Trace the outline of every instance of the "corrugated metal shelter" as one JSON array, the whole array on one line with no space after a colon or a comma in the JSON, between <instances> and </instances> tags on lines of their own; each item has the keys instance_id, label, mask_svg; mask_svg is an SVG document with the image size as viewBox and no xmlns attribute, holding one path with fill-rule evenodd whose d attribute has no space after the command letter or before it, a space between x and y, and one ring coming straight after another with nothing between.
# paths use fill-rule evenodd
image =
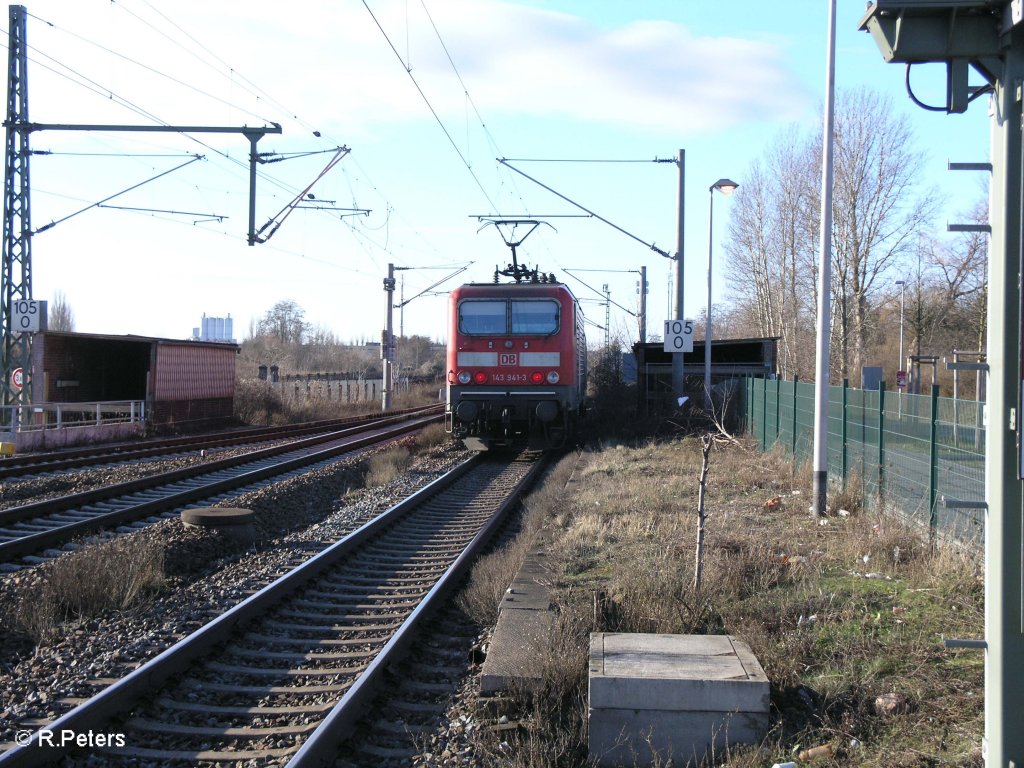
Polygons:
<instances>
[{"instance_id":1,"label":"corrugated metal shelter","mask_svg":"<svg viewBox=\"0 0 1024 768\"><path fill-rule=\"evenodd\" d=\"M147 420L154 431L190 431L225 425L232 420L235 383L235 361L239 347L235 344L129 336L102 335L58 332L45 332L37 335L33 348L34 380L37 384L35 398L37 402L64 403L118 401L144 401L146 408Z\"/></svg>"}]
</instances>

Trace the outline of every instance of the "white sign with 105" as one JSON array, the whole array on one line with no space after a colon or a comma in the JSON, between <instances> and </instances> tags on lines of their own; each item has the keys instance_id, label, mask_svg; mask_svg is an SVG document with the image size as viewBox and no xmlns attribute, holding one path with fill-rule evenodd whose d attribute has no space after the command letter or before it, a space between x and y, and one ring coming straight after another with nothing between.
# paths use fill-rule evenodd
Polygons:
<instances>
[{"instance_id":1,"label":"white sign with 105","mask_svg":"<svg viewBox=\"0 0 1024 768\"><path fill-rule=\"evenodd\" d=\"M46 330L47 302L41 300L20 299L12 301L11 333L34 333Z\"/></svg>"},{"instance_id":2,"label":"white sign with 105","mask_svg":"<svg viewBox=\"0 0 1024 768\"><path fill-rule=\"evenodd\" d=\"M665 320L665 327L663 348L665 352L675 353L677 352L693 352L693 336L694 324L692 320Z\"/></svg>"}]
</instances>

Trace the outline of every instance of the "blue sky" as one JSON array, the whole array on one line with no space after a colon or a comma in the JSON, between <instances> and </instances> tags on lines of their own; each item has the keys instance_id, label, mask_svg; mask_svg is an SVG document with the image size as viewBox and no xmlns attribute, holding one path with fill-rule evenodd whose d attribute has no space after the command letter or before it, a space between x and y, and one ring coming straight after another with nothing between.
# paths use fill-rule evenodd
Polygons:
<instances>
[{"instance_id":1,"label":"blue sky","mask_svg":"<svg viewBox=\"0 0 1024 768\"><path fill-rule=\"evenodd\" d=\"M28 0L30 118L39 123L148 124L153 119L123 106L124 101L168 124L236 126L280 122L284 133L260 140L260 152L319 152L344 144L353 151L311 189L317 199L372 212L352 218L321 210L296 209L266 244L246 246L248 142L240 135L202 135L205 146L173 134L37 132L31 148L54 153L32 157L32 223L36 229L184 162L192 152L206 158L121 196L60 223L33 238L33 298L67 294L80 331L185 337L205 314L234 317L237 337L279 299L298 301L308 320L347 340L378 339L384 320L383 278L389 261L409 269L400 273L407 299L465 263L473 266L446 285L491 278L495 265L508 261L508 251L493 228L481 229L476 214L551 216L579 211L494 161L496 157L651 161L686 150L685 314L696 317L705 306L709 185L724 176L742 183L746 170L790 124L821 132L827 17L825 0L772 4L759 1L675 0L671 2L424 0L297 0L287 5L261 0L240 4L223 0ZM988 159L988 117L984 98L961 117L930 113L915 107L903 92L903 67L885 64L868 34L856 31L864 0L839 0L837 20L837 89L870 86L891 96L894 109L907 116L926 160L921 189L935 187L947 206L933 224L937 235L984 194L976 174L948 172L946 162ZM648 329L658 332L669 311L670 265L662 256L595 219L555 218L520 247L520 259L566 279L580 298L598 299L587 286L609 285L613 302L636 309L636 269L649 269ZM666 252L676 250L677 171L673 163L514 163L517 167ZM322 171L329 153L262 166L257 195L257 225L262 225ZM444 338L445 297L427 295L410 302L404 311L404 332ZM942 70L915 71L915 90L924 101L941 101ZM731 201L717 197L713 243L718 267ZM612 332L636 337L635 319L613 307ZM603 325L605 307L587 301L587 315ZM715 302L726 294L715 269ZM592 344L604 335L591 326Z\"/></svg>"}]
</instances>

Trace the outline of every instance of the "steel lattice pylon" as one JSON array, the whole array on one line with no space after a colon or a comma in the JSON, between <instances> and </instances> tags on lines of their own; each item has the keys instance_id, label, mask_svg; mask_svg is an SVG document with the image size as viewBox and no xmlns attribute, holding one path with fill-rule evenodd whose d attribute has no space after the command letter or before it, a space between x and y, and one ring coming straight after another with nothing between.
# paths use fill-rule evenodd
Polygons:
<instances>
[{"instance_id":1,"label":"steel lattice pylon","mask_svg":"<svg viewBox=\"0 0 1024 768\"><path fill-rule=\"evenodd\" d=\"M3 405L17 405L31 402L31 333L13 334L12 315L15 300L31 299L31 231L29 201L29 129L27 74L27 48L25 37L27 12L24 6L9 6L9 54L4 185L2 273L0 280L3 305L0 314L0 329L3 339L0 361L3 379L0 383ZM12 373L19 368L23 370L23 386L20 391L12 383ZM0 420L9 418L9 411L4 408Z\"/></svg>"}]
</instances>

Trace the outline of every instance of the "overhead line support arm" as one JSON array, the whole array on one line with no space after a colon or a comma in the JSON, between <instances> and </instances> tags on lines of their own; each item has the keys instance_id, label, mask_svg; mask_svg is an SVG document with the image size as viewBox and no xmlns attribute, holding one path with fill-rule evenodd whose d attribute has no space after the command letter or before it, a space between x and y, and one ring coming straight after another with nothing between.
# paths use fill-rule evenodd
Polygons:
<instances>
[{"instance_id":1,"label":"overhead line support arm","mask_svg":"<svg viewBox=\"0 0 1024 768\"><path fill-rule=\"evenodd\" d=\"M241 133L250 141L249 173L249 214L248 243L251 247L257 242L255 221L256 166L260 159L257 149L257 143L265 134L279 134L283 131L279 124L273 123L269 126L252 127L248 126L196 126L69 124L24 123L5 121L4 125L26 134L38 131L82 131L105 132L153 132L176 133Z\"/></svg>"},{"instance_id":2,"label":"overhead line support arm","mask_svg":"<svg viewBox=\"0 0 1024 768\"><path fill-rule=\"evenodd\" d=\"M626 230L555 190L510 164L507 159L501 158L496 158L497 162L502 164L531 181L574 206L580 209L624 234L648 247L665 258L674 259L673 255L659 248L652 243L648 243L635 235Z\"/></svg>"}]
</instances>

